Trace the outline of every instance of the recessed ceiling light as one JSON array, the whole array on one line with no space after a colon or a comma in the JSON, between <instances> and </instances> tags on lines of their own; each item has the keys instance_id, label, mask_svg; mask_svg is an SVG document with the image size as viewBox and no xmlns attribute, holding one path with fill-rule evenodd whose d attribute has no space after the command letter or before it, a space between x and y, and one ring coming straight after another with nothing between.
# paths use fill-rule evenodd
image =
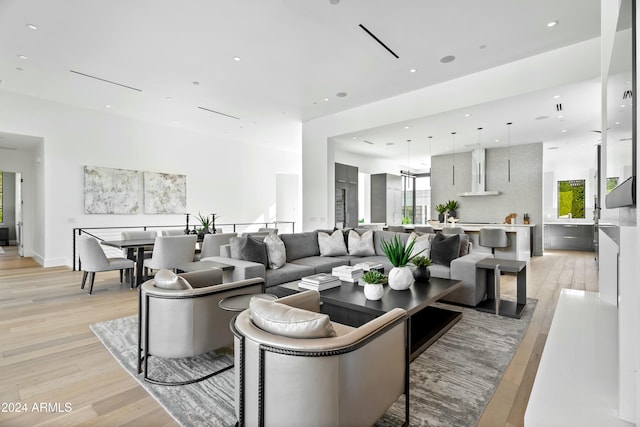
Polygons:
<instances>
[{"instance_id":1,"label":"recessed ceiling light","mask_svg":"<svg viewBox=\"0 0 640 427\"><path fill-rule=\"evenodd\" d=\"M467 113L466 112L465 117L470 117L470 115L471 114Z\"/></svg>"},{"instance_id":2,"label":"recessed ceiling light","mask_svg":"<svg viewBox=\"0 0 640 427\"><path fill-rule=\"evenodd\" d=\"M173 100L173 97L169 96L168 95L165 99L169 101Z\"/></svg>"},{"instance_id":3,"label":"recessed ceiling light","mask_svg":"<svg viewBox=\"0 0 640 427\"><path fill-rule=\"evenodd\" d=\"M500 142L500 139L496 139L495 142Z\"/></svg>"},{"instance_id":4,"label":"recessed ceiling light","mask_svg":"<svg viewBox=\"0 0 640 427\"><path fill-rule=\"evenodd\" d=\"M330 100L328 98L324 98L324 101L327 102Z\"/></svg>"},{"instance_id":5,"label":"recessed ceiling light","mask_svg":"<svg viewBox=\"0 0 640 427\"><path fill-rule=\"evenodd\" d=\"M242 59L238 56L234 56L233 59L233 60L237 62L241 60Z\"/></svg>"},{"instance_id":6,"label":"recessed ceiling light","mask_svg":"<svg viewBox=\"0 0 640 427\"><path fill-rule=\"evenodd\" d=\"M339 92L335 95L338 97L346 97L347 95L347 93L345 92Z\"/></svg>"},{"instance_id":7,"label":"recessed ceiling light","mask_svg":"<svg viewBox=\"0 0 640 427\"><path fill-rule=\"evenodd\" d=\"M410 68L410 73L414 73L418 71L417 70L416 68L412 68L411 70Z\"/></svg>"},{"instance_id":8,"label":"recessed ceiling light","mask_svg":"<svg viewBox=\"0 0 640 427\"><path fill-rule=\"evenodd\" d=\"M356 140L357 138L356 137L352 137L352 140Z\"/></svg>"},{"instance_id":9,"label":"recessed ceiling light","mask_svg":"<svg viewBox=\"0 0 640 427\"><path fill-rule=\"evenodd\" d=\"M559 119L563 119L565 117L561 115L560 115L556 117Z\"/></svg>"},{"instance_id":10,"label":"recessed ceiling light","mask_svg":"<svg viewBox=\"0 0 640 427\"><path fill-rule=\"evenodd\" d=\"M621 123L618 121L616 121L615 124L618 125ZM1 85L1 81L0 83Z\"/></svg>"},{"instance_id":11,"label":"recessed ceiling light","mask_svg":"<svg viewBox=\"0 0 640 427\"><path fill-rule=\"evenodd\" d=\"M566 133L567 131L568 130L564 129L560 131L563 133Z\"/></svg>"},{"instance_id":12,"label":"recessed ceiling light","mask_svg":"<svg viewBox=\"0 0 640 427\"><path fill-rule=\"evenodd\" d=\"M547 27L551 28L552 27L556 26L558 23L558 21L556 20L552 21L551 21L547 23Z\"/></svg>"},{"instance_id":13,"label":"recessed ceiling light","mask_svg":"<svg viewBox=\"0 0 640 427\"><path fill-rule=\"evenodd\" d=\"M451 55L449 55L442 57L440 60L441 63L449 63L455 60L455 56Z\"/></svg>"},{"instance_id":14,"label":"recessed ceiling light","mask_svg":"<svg viewBox=\"0 0 640 427\"><path fill-rule=\"evenodd\" d=\"M28 58L27 56L23 55L18 55L19 58L23 60L27 60Z\"/></svg>"},{"instance_id":15,"label":"recessed ceiling light","mask_svg":"<svg viewBox=\"0 0 640 427\"><path fill-rule=\"evenodd\" d=\"M557 99L560 98L560 95L555 95L554 94L553 99Z\"/></svg>"},{"instance_id":16,"label":"recessed ceiling light","mask_svg":"<svg viewBox=\"0 0 640 427\"><path fill-rule=\"evenodd\" d=\"M619 106L622 108L625 108L626 106L627 105L623 104Z\"/></svg>"},{"instance_id":17,"label":"recessed ceiling light","mask_svg":"<svg viewBox=\"0 0 640 427\"><path fill-rule=\"evenodd\" d=\"M104 107L106 108L110 108L113 107L109 104L105 104Z\"/></svg>"},{"instance_id":18,"label":"recessed ceiling light","mask_svg":"<svg viewBox=\"0 0 640 427\"><path fill-rule=\"evenodd\" d=\"M181 123L181 122L176 120L176 121L173 122L174 125L180 125Z\"/></svg>"},{"instance_id":19,"label":"recessed ceiling light","mask_svg":"<svg viewBox=\"0 0 640 427\"><path fill-rule=\"evenodd\" d=\"M409 126L404 126L404 129L408 129L411 127Z\"/></svg>"},{"instance_id":20,"label":"recessed ceiling light","mask_svg":"<svg viewBox=\"0 0 640 427\"><path fill-rule=\"evenodd\" d=\"M38 30L38 27L36 25L30 24L26 24L27 27L32 30Z\"/></svg>"}]
</instances>

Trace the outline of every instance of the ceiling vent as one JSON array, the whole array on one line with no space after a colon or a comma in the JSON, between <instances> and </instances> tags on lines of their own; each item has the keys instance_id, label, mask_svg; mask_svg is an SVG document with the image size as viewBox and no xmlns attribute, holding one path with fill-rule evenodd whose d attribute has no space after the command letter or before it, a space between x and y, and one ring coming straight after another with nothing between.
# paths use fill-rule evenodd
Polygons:
<instances>
[{"instance_id":1,"label":"ceiling vent","mask_svg":"<svg viewBox=\"0 0 640 427\"><path fill-rule=\"evenodd\" d=\"M203 107L199 106L198 108L205 111L220 115L230 118L238 120L240 120L240 118L227 114L213 110Z\"/></svg>"},{"instance_id":2,"label":"ceiling vent","mask_svg":"<svg viewBox=\"0 0 640 427\"><path fill-rule=\"evenodd\" d=\"M370 141L366 140L363 141L366 143L372 145L374 145L374 143Z\"/></svg>"},{"instance_id":3,"label":"ceiling vent","mask_svg":"<svg viewBox=\"0 0 640 427\"><path fill-rule=\"evenodd\" d=\"M631 90L626 90L623 94L623 99L631 99L633 95Z\"/></svg>"},{"instance_id":4,"label":"ceiling vent","mask_svg":"<svg viewBox=\"0 0 640 427\"><path fill-rule=\"evenodd\" d=\"M560 112L564 110L563 109L562 103L558 103L557 105L556 103L556 111Z\"/></svg>"},{"instance_id":5,"label":"ceiling vent","mask_svg":"<svg viewBox=\"0 0 640 427\"><path fill-rule=\"evenodd\" d=\"M97 80L114 85L140 92L142 92L142 90L134 87L129 86L119 83L101 78L91 75L79 72L74 70L70 70L70 72L81 76L86 77Z\"/></svg>"}]
</instances>

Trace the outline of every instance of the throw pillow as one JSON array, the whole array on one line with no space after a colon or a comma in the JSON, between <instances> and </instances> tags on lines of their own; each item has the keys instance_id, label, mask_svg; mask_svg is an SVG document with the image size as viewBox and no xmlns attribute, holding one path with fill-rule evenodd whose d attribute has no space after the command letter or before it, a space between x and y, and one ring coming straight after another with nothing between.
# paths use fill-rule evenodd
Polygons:
<instances>
[{"instance_id":1,"label":"throw pillow","mask_svg":"<svg viewBox=\"0 0 640 427\"><path fill-rule=\"evenodd\" d=\"M231 237L229 243L230 257L234 259L238 259L238 260L242 259L240 254L241 248L244 244L246 239L248 238L245 237Z\"/></svg>"},{"instance_id":2,"label":"throw pillow","mask_svg":"<svg viewBox=\"0 0 640 427\"><path fill-rule=\"evenodd\" d=\"M330 235L326 233L322 232L318 232L318 242L321 256L334 256L347 255L347 249L344 240L343 234L341 230L336 230Z\"/></svg>"},{"instance_id":3,"label":"throw pillow","mask_svg":"<svg viewBox=\"0 0 640 427\"><path fill-rule=\"evenodd\" d=\"M365 232L361 235L354 230L350 230L348 236L348 249L349 255L358 256L371 256L375 255L375 252L373 242L373 231L369 230Z\"/></svg>"},{"instance_id":4,"label":"throw pillow","mask_svg":"<svg viewBox=\"0 0 640 427\"><path fill-rule=\"evenodd\" d=\"M264 243L266 247L268 259L268 268L275 270L281 267L285 264L286 260L286 251L284 243L279 236L275 233L271 233L264 238Z\"/></svg>"},{"instance_id":5,"label":"throw pillow","mask_svg":"<svg viewBox=\"0 0 640 427\"><path fill-rule=\"evenodd\" d=\"M266 268L268 264L268 258L266 246L263 242L252 237L247 237L246 240L240 249L240 259L244 260L263 264Z\"/></svg>"},{"instance_id":6,"label":"throw pillow","mask_svg":"<svg viewBox=\"0 0 640 427\"><path fill-rule=\"evenodd\" d=\"M414 244L412 254L422 256L429 258L430 256L430 245L431 235L427 234L420 235L412 231L407 240L407 247L413 239L416 243Z\"/></svg>"},{"instance_id":7,"label":"throw pillow","mask_svg":"<svg viewBox=\"0 0 640 427\"><path fill-rule=\"evenodd\" d=\"M180 290L191 289L191 287L187 281L182 277L167 269L161 269L156 273L154 277L154 281L155 287L163 289Z\"/></svg>"},{"instance_id":8,"label":"throw pillow","mask_svg":"<svg viewBox=\"0 0 640 427\"><path fill-rule=\"evenodd\" d=\"M332 325L328 315L293 307L273 301L263 300L265 299L252 298L249 307L251 320L257 327L273 334L294 338L323 338L336 336L336 333Z\"/></svg>"},{"instance_id":9,"label":"throw pillow","mask_svg":"<svg viewBox=\"0 0 640 427\"><path fill-rule=\"evenodd\" d=\"M434 263L446 266L450 265L451 261L459 256L460 246L460 235L456 234L446 235L438 232L431 242L430 257Z\"/></svg>"},{"instance_id":10,"label":"throw pillow","mask_svg":"<svg viewBox=\"0 0 640 427\"><path fill-rule=\"evenodd\" d=\"M460 237L460 248L459 255L460 257L464 256L468 254L470 250L470 236L467 234L461 234Z\"/></svg>"}]
</instances>

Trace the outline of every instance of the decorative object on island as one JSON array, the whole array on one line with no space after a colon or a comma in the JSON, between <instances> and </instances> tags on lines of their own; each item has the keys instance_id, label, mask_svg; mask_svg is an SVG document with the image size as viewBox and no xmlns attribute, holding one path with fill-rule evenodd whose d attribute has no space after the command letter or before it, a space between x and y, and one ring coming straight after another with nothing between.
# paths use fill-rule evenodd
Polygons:
<instances>
[{"instance_id":1,"label":"decorative object on island","mask_svg":"<svg viewBox=\"0 0 640 427\"><path fill-rule=\"evenodd\" d=\"M438 222L440 223L444 223L445 212L447 212L447 208L446 204L439 204L435 206L435 208L438 213Z\"/></svg>"},{"instance_id":2,"label":"decorative object on island","mask_svg":"<svg viewBox=\"0 0 640 427\"><path fill-rule=\"evenodd\" d=\"M449 200L446 205L446 210L447 210L450 217L457 218L457 210L459 209L460 205L457 201L453 200Z\"/></svg>"},{"instance_id":3,"label":"decorative object on island","mask_svg":"<svg viewBox=\"0 0 640 427\"><path fill-rule=\"evenodd\" d=\"M413 258L411 262L415 265L415 269L413 270L413 274L415 281L420 282L425 282L429 281L430 277L430 271L429 267L433 264L431 259L420 255Z\"/></svg>"},{"instance_id":4,"label":"decorative object on island","mask_svg":"<svg viewBox=\"0 0 640 427\"><path fill-rule=\"evenodd\" d=\"M414 283L414 279L412 271L407 265L417 255L424 251L412 254L416 239L411 240L406 246L397 234L390 240L381 240L381 248L393 266L389 273L388 280L390 287L395 290L406 290Z\"/></svg>"},{"instance_id":5,"label":"decorative object on island","mask_svg":"<svg viewBox=\"0 0 640 427\"><path fill-rule=\"evenodd\" d=\"M387 276L375 270L371 270L362 275L362 280L364 283L364 294L367 299L372 300L377 300L381 299L384 293L383 285L387 282Z\"/></svg>"},{"instance_id":6,"label":"decorative object on island","mask_svg":"<svg viewBox=\"0 0 640 427\"><path fill-rule=\"evenodd\" d=\"M528 213L525 213L523 217L523 224L530 224L530 218Z\"/></svg>"},{"instance_id":7,"label":"decorative object on island","mask_svg":"<svg viewBox=\"0 0 640 427\"><path fill-rule=\"evenodd\" d=\"M504 223L507 224L515 224L516 219L517 215L516 213L511 213L505 217Z\"/></svg>"}]
</instances>

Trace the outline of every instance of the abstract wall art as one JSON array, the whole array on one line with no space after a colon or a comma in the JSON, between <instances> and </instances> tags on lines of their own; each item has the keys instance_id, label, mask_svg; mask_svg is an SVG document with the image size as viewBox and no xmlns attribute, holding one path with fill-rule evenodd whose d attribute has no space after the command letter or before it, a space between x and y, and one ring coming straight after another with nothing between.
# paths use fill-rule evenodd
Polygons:
<instances>
[{"instance_id":1,"label":"abstract wall art","mask_svg":"<svg viewBox=\"0 0 640 427\"><path fill-rule=\"evenodd\" d=\"M186 212L186 175L181 175L164 173L144 172L143 178L144 186L144 214L182 214Z\"/></svg>"},{"instance_id":2,"label":"abstract wall art","mask_svg":"<svg viewBox=\"0 0 640 427\"><path fill-rule=\"evenodd\" d=\"M84 210L86 214L137 214L140 210L141 191L140 190L140 172L131 170L118 169L101 167L84 166Z\"/></svg>"}]
</instances>

